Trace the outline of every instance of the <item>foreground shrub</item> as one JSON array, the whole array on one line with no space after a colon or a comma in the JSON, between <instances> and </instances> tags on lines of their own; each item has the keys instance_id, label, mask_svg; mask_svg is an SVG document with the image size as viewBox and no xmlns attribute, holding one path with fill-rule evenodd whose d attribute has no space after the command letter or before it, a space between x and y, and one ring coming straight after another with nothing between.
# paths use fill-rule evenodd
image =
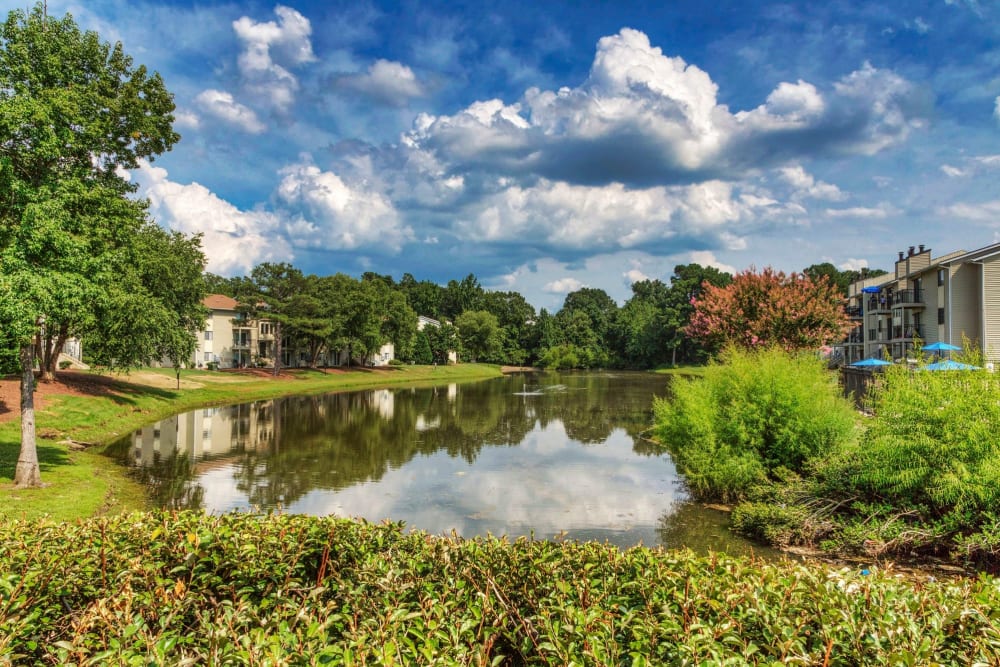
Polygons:
<instances>
[{"instance_id":1,"label":"foreground shrub","mask_svg":"<svg viewBox=\"0 0 1000 667\"><path fill-rule=\"evenodd\" d=\"M731 347L707 368L702 378L677 378L672 385L672 396L654 403L656 436L668 449L691 490L699 497L732 501L746 497L755 486L767 483L785 469L801 473L809 459L837 451L850 441L854 434L856 420L852 406L840 395L835 376L826 371L822 362L813 355L788 353L776 348L750 352Z\"/></svg>"},{"instance_id":2,"label":"foreground shrub","mask_svg":"<svg viewBox=\"0 0 1000 667\"><path fill-rule=\"evenodd\" d=\"M888 576L806 566L637 548L622 552L608 545L486 539L469 541L403 533L399 527L314 517L154 513L69 524L13 522L0 525L0 664L293 664L630 665L729 664L871 665L880 664L995 664L1000 657L1000 588L993 579L911 585Z\"/></svg>"},{"instance_id":3,"label":"foreground shrub","mask_svg":"<svg viewBox=\"0 0 1000 667\"><path fill-rule=\"evenodd\" d=\"M890 367L870 395L874 412L863 440L819 467L819 493L835 499L851 499L845 520L856 519L855 539L875 541L880 549L895 551L917 548L946 549L958 542L969 552L995 553L1000 544L996 539L995 513L1000 501L1000 376L983 371L910 371L901 367ZM979 535L966 545L966 538L975 533Z\"/></svg>"}]
</instances>

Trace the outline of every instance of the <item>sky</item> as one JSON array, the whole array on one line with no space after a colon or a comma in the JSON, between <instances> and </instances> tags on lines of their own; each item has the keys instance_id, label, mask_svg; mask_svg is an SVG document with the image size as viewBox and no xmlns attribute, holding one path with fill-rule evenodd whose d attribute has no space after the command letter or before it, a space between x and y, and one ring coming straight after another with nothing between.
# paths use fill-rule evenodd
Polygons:
<instances>
[{"instance_id":1,"label":"sky","mask_svg":"<svg viewBox=\"0 0 1000 667\"><path fill-rule=\"evenodd\" d=\"M824 261L843 269L891 268L897 251L923 243L936 255L1000 242L1000 2L984 0L765 2L458 2L171 2L144 0L48 0L49 14L71 13L80 26L121 44L137 63L159 72L176 100L175 128L183 138L172 150L130 174L158 223L173 230L202 234L210 272L245 276L258 262L287 262L317 275L372 271L443 283L473 273L488 289L517 290L538 308L559 309L567 293L585 286L603 289L622 304L637 279L669 279L675 265L695 262L731 271L768 266L791 272ZM24 9L28 2L0 0L0 10Z\"/></svg>"}]
</instances>

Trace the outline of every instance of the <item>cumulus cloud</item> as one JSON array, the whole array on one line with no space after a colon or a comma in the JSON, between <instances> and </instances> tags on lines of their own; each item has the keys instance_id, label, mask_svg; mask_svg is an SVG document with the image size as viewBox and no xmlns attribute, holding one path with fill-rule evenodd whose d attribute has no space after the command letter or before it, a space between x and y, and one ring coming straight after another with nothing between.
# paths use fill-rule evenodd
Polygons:
<instances>
[{"instance_id":1,"label":"cumulus cloud","mask_svg":"<svg viewBox=\"0 0 1000 667\"><path fill-rule=\"evenodd\" d=\"M580 289L585 285L575 278L563 278L547 283L543 288L547 293L562 294L567 294Z\"/></svg>"},{"instance_id":2,"label":"cumulus cloud","mask_svg":"<svg viewBox=\"0 0 1000 667\"><path fill-rule=\"evenodd\" d=\"M262 101L281 111L286 111L294 100L299 84L297 79L288 68L315 61L310 41L311 25L308 19L292 8L279 5L274 9L279 21L257 22L245 15L233 22L233 29L245 48L238 57L238 66L248 89Z\"/></svg>"},{"instance_id":3,"label":"cumulus cloud","mask_svg":"<svg viewBox=\"0 0 1000 667\"><path fill-rule=\"evenodd\" d=\"M452 116L420 116L404 140L409 147L434 153L437 159L454 170L475 168L515 176L533 175L578 184L602 185L612 183L642 186L683 183L714 178L739 178L758 168L778 165L805 156L848 153L871 154L905 139L913 128L922 125L926 102L911 84L894 73L865 65L824 91L805 81L780 83L760 107L735 113L717 101L717 87L708 73L678 57L665 56L642 32L628 28L600 40L588 79L580 87L555 90L528 89L522 103L507 104L499 100L479 102Z\"/></svg>"},{"instance_id":4,"label":"cumulus cloud","mask_svg":"<svg viewBox=\"0 0 1000 667\"><path fill-rule=\"evenodd\" d=\"M794 188L798 197L806 197L818 199L837 200L842 200L844 196L843 192L835 185L816 180L813 176L807 173L801 165L794 165L779 169L779 173L782 179Z\"/></svg>"},{"instance_id":5,"label":"cumulus cloud","mask_svg":"<svg viewBox=\"0 0 1000 667\"><path fill-rule=\"evenodd\" d=\"M1000 96L997 96L995 100L994 107L994 117L1000 122Z\"/></svg>"},{"instance_id":6,"label":"cumulus cloud","mask_svg":"<svg viewBox=\"0 0 1000 667\"><path fill-rule=\"evenodd\" d=\"M469 206L471 214L456 222L456 231L461 237L481 242L515 243L526 240L554 251L573 249L591 251L610 251L655 245L679 236L691 237L703 234L716 235L748 213L748 206L733 196L732 185L719 181L711 181L694 185L633 189L617 184L602 186L583 186L543 180L531 186L511 185Z\"/></svg>"},{"instance_id":7,"label":"cumulus cloud","mask_svg":"<svg viewBox=\"0 0 1000 667\"><path fill-rule=\"evenodd\" d=\"M965 172L961 169L947 164L943 164L945 165L941 165L940 170L946 175L950 177L960 177L965 175Z\"/></svg>"},{"instance_id":8,"label":"cumulus cloud","mask_svg":"<svg viewBox=\"0 0 1000 667\"><path fill-rule=\"evenodd\" d=\"M694 251L689 253L689 262L696 263L705 266L713 267L721 271L733 274L739 273L735 267L718 260L713 252L709 251Z\"/></svg>"},{"instance_id":9,"label":"cumulus cloud","mask_svg":"<svg viewBox=\"0 0 1000 667\"><path fill-rule=\"evenodd\" d=\"M411 68L398 62L380 59L372 64L365 73L341 76L335 79L335 87L357 92L380 103L392 106L405 106L411 98L422 96L424 91Z\"/></svg>"},{"instance_id":10,"label":"cumulus cloud","mask_svg":"<svg viewBox=\"0 0 1000 667\"><path fill-rule=\"evenodd\" d=\"M259 134L264 132L267 128L258 118L253 110L237 102L231 94L224 91L210 89L202 92L195 98L195 102L203 111L228 124L233 125L250 134Z\"/></svg>"},{"instance_id":11,"label":"cumulus cloud","mask_svg":"<svg viewBox=\"0 0 1000 667\"><path fill-rule=\"evenodd\" d=\"M275 194L281 203L291 209L293 220L289 225L289 235L297 245L330 249L351 249L366 246L398 252L404 243L413 240L413 230L403 224L396 210L387 197L372 189L366 189L363 184L349 185L336 173L324 171L307 161L285 167L281 172L282 179Z\"/></svg>"},{"instance_id":12,"label":"cumulus cloud","mask_svg":"<svg viewBox=\"0 0 1000 667\"><path fill-rule=\"evenodd\" d=\"M868 268L869 264L866 259L848 258L837 267L843 271L859 271L863 269Z\"/></svg>"},{"instance_id":13,"label":"cumulus cloud","mask_svg":"<svg viewBox=\"0 0 1000 667\"><path fill-rule=\"evenodd\" d=\"M199 183L182 184L170 181L166 170L143 162L134 174L142 195L150 200L151 214L159 223L186 234L202 233L202 245L208 260L207 270L223 275L247 273L258 263L270 260L290 261L293 257L291 249L279 235L280 221L275 214L263 211L243 211L217 196Z\"/></svg>"}]
</instances>

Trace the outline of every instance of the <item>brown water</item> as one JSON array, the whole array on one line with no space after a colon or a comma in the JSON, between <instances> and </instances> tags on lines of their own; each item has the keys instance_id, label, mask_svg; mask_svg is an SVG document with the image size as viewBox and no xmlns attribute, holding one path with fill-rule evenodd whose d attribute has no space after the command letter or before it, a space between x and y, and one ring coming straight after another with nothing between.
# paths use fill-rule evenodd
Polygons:
<instances>
[{"instance_id":1,"label":"brown water","mask_svg":"<svg viewBox=\"0 0 1000 667\"><path fill-rule=\"evenodd\" d=\"M725 514L691 503L671 460L641 436L651 423L652 397L666 395L669 377L647 373L521 373L489 381L424 388L377 390L280 399L187 412L147 427L113 445L108 452L137 471L158 506L220 512L255 509L394 520L434 534L455 532L466 537L489 534L608 541L623 547L639 544L741 553L766 551L737 538L725 529Z\"/></svg>"}]
</instances>

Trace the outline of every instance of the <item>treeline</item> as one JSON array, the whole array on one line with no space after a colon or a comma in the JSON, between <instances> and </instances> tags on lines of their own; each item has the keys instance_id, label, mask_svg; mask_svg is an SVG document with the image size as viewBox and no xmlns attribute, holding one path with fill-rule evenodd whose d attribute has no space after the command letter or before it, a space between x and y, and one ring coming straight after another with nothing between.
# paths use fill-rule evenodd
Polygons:
<instances>
[{"instance_id":1,"label":"treeline","mask_svg":"<svg viewBox=\"0 0 1000 667\"><path fill-rule=\"evenodd\" d=\"M519 292L484 290L474 274L442 285L405 273L399 281L390 276L369 272L356 279L341 273L330 276L308 275L288 264L265 263L255 267L249 276L228 278L206 273L206 292L224 294L237 299L245 315L267 319L275 324L275 341L306 351L310 365L316 365L326 351L348 349L350 356L374 354L384 343L394 343L396 357L402 361L425 364L446 362L452 350L464 361L563 368L621 367L649 368L668 363L695 363L703 361L708 352L683 333L693 313L692 300L700 296L704 283L725 287L733 278L727 273L697 264L677 265L668 284L656 279L634 282L631 296L621 307L602 289L585 287L568 294L559 312L537 311ZM417 327L418 314L438 321L440 326Z\"/></svg>"}]
</instances>

